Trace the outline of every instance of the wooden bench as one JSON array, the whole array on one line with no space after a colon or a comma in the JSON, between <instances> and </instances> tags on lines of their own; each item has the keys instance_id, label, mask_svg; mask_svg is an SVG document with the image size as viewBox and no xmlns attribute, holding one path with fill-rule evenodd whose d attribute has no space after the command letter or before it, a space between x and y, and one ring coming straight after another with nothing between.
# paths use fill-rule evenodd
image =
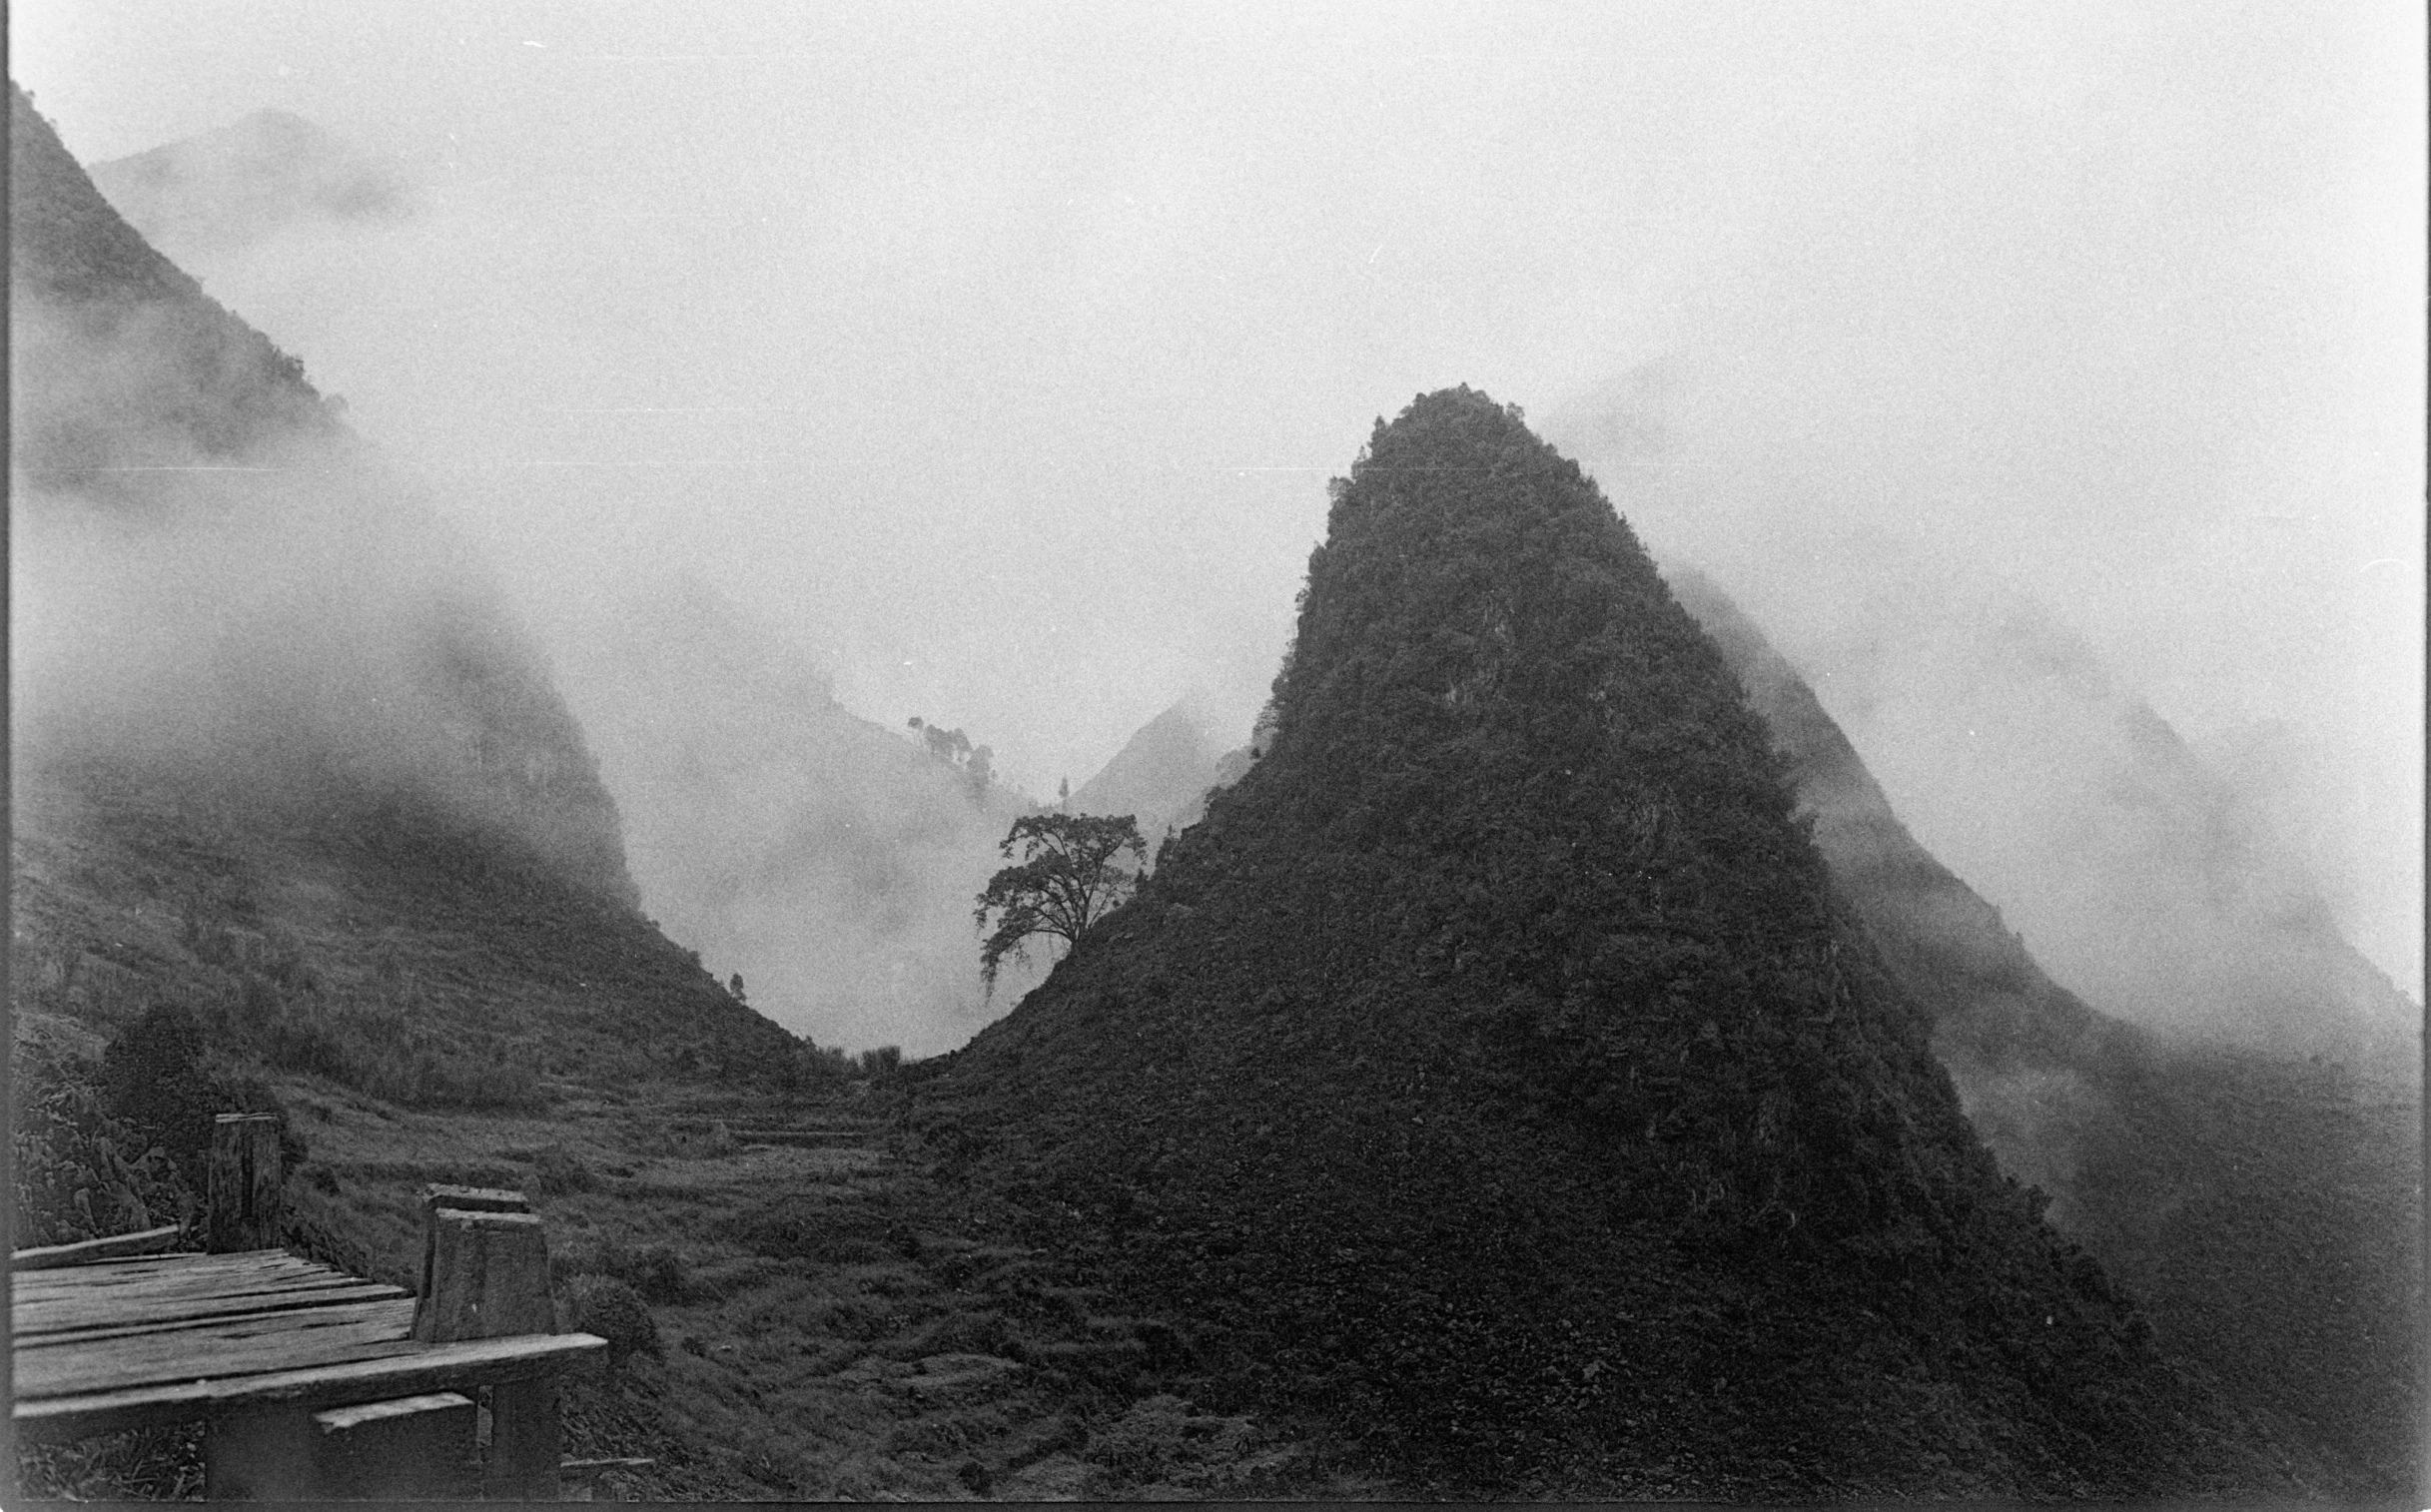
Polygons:
<instances>
[{"instance_id":1,"label":"wooden bench","mask_svg":"<svg viewBox=\"0 0 2431 1512\"><path fill-rule=\"evenodd\" d=\"M433 1186L425 1195L427 1236L421 1297L266 1246L207 1253L145 1253L176 1237L175 1228L13 1255L11 1282L15 1428L21 1440L44 1440L201 1419L206 1425L206 1495L213 1499L438 1496L554 1500L559 1478L556 1377L568 1363L606 1345L593 1334L551 1332L545 1241L520 1194ZM271 1119L223 1116L214 1134L213 1235L259 1235L276 1199L276 1131Z\"/></svg>"}]
</instances>

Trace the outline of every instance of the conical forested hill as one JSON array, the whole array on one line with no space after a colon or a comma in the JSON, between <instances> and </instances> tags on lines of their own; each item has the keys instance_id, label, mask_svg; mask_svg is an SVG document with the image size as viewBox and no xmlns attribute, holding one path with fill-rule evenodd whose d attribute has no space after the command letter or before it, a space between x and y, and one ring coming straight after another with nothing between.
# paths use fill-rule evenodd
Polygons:
<instances>
[{"instance_id":1,"label":"conical forested hill","mask_svg":"<svg viewBox=\"0 0 2431 1512\"><path fill-rule=\"evenodd\" d=\"M1026 1211L1034 1236L1178 1320L1213 1393L1307 1413L1362 1442L1417 1488L1676 1495L2139 1493L2255 1483L2254 1458L2154 1351L2135 1309L2039 1218L2039 1196L2001 1177L1927 1050L1929 1027L1835 894L1736 680L1594 485L1502 407L1466 387L1419 397L1336 484L1263 759L1165 850L1155 877L1018 1008L920 1085L914 1118L952 1167Z\"/></svg>"}]
</instances>

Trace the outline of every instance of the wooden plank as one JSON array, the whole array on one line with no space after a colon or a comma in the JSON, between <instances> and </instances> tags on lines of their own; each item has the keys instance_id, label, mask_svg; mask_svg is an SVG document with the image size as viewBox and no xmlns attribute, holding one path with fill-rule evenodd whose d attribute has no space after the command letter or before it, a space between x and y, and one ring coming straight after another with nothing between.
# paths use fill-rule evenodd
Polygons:
<instances>
[{"instance_id":1,"label":"wooden plank","mask_svg":"<svg viewBox=\"0 0 2431 1512\"><path fill-rule=\"evenodd\" d=\"M190 1420L217 1413L277 1405L313 1410L374 1397L456 1390L553 1374L581 1355L606 1348L606 1340L583 1332L479 1340L417 1347L408 1352L303 1370L29 1400L20 1396L11 1413L21 1441L35 1442Z\"/></svg>"},{"instance_id":2,"label":"wooden plank","mask_svg":"<svg viewBox=\"0 0 2431 1512\"><path fill-rule=\"evenodd\" d=\"M180 1320L255 1310L267 1311L402 1293L402 1288L388 1287L383 1292L365 1293L361 1288L385 1285L340 1275L295 1278L288 1281L165 1294L98 1298L70 1297L22 1302L12 1309L12 1334L19 1342L38 1342L41 1335L73 1329L124 1326L151 1322L174 1323Z\"/></svg>"},{"instance_id":3,"label":"wooden plank","mask_svg":"<svg viewBox=\"0 0 2431 1512\"><path fill-rule=\"evenodd\" d=\"M183 1231L179 1225L172 1224L136 1232L58 1245L37 1247L14 1252L8 1262L13 1273L82 1264L97 1260L149 1253L168 1248L176 1242Z\"/></svg>"},{"instance_id":4,"label":"wooden plank","mask_svg":"<svg viewBox=\"0 0 2431 1512\"><path fill-rule=\"evenodd\" d=\"M311 1264L281 1248L220 1254L184 1253L92 1262L66 1270L38 1270L11 1277L15 1286L72 1287L115 1284L165 1274L241 1270L277 1262Z\"/></svg>"},{"instance_id":5,"label":"wooden plank","mask_svg":"<svg viewBox=\"0 0 2431 1512\"><path fill-rule=\"evenodd\" d=\"M61 1335L80 1334L96 1330L172 1328L189 1326L211 1318L284 1311L370 1301L406 1295L402 1288L378 1282L356 1281L188 1298L156 1309L87 1307L61 1304L28 1304L19 1310L13 1337L17 1347L37 1346L55 1341Z\"/></svg>"},{"instance_id":6,"label":"wooden plank","mask_svg":"<svg viewBox=\"0 0 2431 1512\"><path fill-rule=\"evenodd\" d=\"M126 1295L175 1295L222 1286L248 1286L282 1276L343 1276L343 1272L306 1261L289 1261L285 1264L257 1264L196 1271L154 1271L143 1276L98 1276L75 1287L28 1280L10 1288L10 1298L22 1304L81 1295L85 1298L122 1298ZM76 1276L96 1266L77 1266L71 1271L34 1271L34 1276Z\"/></svg>"},{"instance_id":7,"label":"wooden plank","mask_svg":"<svg viewBox=\"0 0 2431 1512\"><path fill-rule=\"evenodd\" d=\"M471 1400L455 1392L425 1394L332 1409L314 1414L316 1425L325 1433L349 1432L378 1421L429 1411L441 1411L453 1408L468 1409L474 1405Z\"/></svg>"},{"instance_id":8,"label":"wooden plank","mask_svg":"<svg viewBox=\"0 0 2431 1512\"><path fill-rule=\"evenodd\" d=\"M531 1207L526 1194L519 1190L433 1183L425 1188L424 1209L440 1207L479 1211L528 1212Z\"/></svg>"},{"instance_id":9,"label":"wooden plank","mask_svg":"<svg viewBox=\"0 0 2431 1512\"><path fill-rule=\"evenodd\" d=\"M353 1309L309 1310L258 1321L107 1339L91 1345L22 1349L14 1357L14 1388L21 1399L116 1391L145 1386L305 1369L416 1348L408 1338L409 1312L401 1328L392 1303L390 1313L356 1317Z\"/></svg>"},{"instance_id":10,"label":"wooden plank","mask_svg":"<svg viewBox=\"0 0 2431 1512\"><path fill-rule=\"evenodd\" d=\"M206 1333L214 1327L263 1323L284 1319L292 1326L305 1326L299 1319L307 1315L345 1313L363 1316L388 1315L363 1311L366 1307L396 1309L402 1306L410 1327L411 1298L399 1288L366 1283L361 1296L343 1296L302 1306L246 1309L243 1299L233 1299L216 1313L170 1320L142 1319L100 1327L18 1336L17 1350L82 1346L111 1338L157 1333Z\"/></svg>"},{"instance_id":11,"label":"wooden plank","mask_svg":"<svg viewBox=\"0 0 2431 1512\"><path fill-rule=\"evenodd\" d=\"M236 1255L177 1255L141 1260L98 1262L67 1268L33 1271L13 1278L12 1289L18 1293L106 1290L118 1287L156 1284L183 1278L250 1275L269 1272L332 1268L280 1250Z\"/></svg>"},{"instance_id":12,"label":"wooden plank","mask_svg":"<svg viewBox=\"0 0 2431 1512\"><path fill-rule=\"evenodd\" d=\"M84 1304L94 1306L146 1306L164 1304L179 1298L322 1285L361 1279L331 1268L300 1265L187 1275L173 1274L126 1281L118 1284L60 1288L23 1288L12 1293L12 1301L19 1306Z\"/></svg>"}]
</instances>

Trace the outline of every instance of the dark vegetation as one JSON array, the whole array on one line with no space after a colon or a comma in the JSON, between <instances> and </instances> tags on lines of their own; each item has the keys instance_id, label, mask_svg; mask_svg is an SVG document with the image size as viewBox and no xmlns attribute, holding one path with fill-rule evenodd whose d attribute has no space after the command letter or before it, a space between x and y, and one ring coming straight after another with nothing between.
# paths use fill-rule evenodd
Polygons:
<instances>
[{"instance_id":1,"label":"dark vegetation","mask_svg":"<svg viewBox=\"0 0 2431 1512\"><path fill-rule=\"evenodd\" d=\"M1738 1495L2194 1493L2276 1474L2240 1424L2156 1350L2149 1324L2092 1259L2040 1221L2046 1197L2000 1175L1926 1046L1931 1027L1831 884L1741 688L1591 483L1498 405L1461 389L1424 397L1376 436L1333 499L1262 760L1164 851L1157 873L1018 1009L915 1086L915 1122L951 1172L1020 1204L1027 1235L1135 1298L1188 1318L1217 1404L1289 1405L1367 1446L1412 1487L1456 1491Z\"/></svg>"},{"instance_id":2,"label":"dark vegetation","mask_svg":"<svg viewBox=\"0 0 2431 1512\"><path fill-rule=\"evenodd\" d=\"M2420 1110L2408 1068L2344 1067L2323 1057L2153 1037L2089 1008L2047 978L1992 907L1917 844L1810 687L1713 583L1692 572L1673 573L1675 588L1724 651L1772 733L1820 849L1895 976L1935 1017L1934 1050L1955 1077L1971 1119L2007 1167L2059 1195L2053 1217L2141 1301L2165 1344L2207 1372L2223 1396L2270 1424L2318 1490L2341 1497L2405 1496L2416 1490L2423 1402Z\"/></svg>"},{"instance_id":3,"label":"dark vegetation","mask_svg":"<svg viewBox=\"0 0 2431 1512\"><path fill-rule=\"evenodd\" d=\"M1145 843L1134 818L1042 813L1017 818L1000 846L1001 854L1011 860L1019 847L1020 861L997 872L979 896L974 918L984 935L981 948L982 977L991 992L1006 956L1022 958L1029 940L1046 935L1075 948L1095 923L1123 904L1136 888L1147 861Z\"/></svg>"}]
</instances>

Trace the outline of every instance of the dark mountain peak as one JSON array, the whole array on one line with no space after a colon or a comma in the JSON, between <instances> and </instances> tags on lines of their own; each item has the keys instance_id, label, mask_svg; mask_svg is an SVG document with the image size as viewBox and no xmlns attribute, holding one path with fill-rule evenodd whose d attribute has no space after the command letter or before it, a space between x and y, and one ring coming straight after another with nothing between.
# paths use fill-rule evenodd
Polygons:
<instances>
[{"instance_id":1,"label":"dark mountain peak","mask_svg":"<svg viewBox=\"0 0 2431 1512\"><path fill-rule=\"evenodd\" d=\"M1657 1442L1704 1466L1686 1483L1729 1487L1729 1421L1805 1445L1815 1484L1905 1485L1891 1445L1909 1431L2003 1444L1997 1476L2011 1486L2145 1485L2183 1465L2171 1418L2182 1406L2126 1303L2036 1220L2033 1198L1999 1176L1926 1045L1930 1027L1833 890L1740 685L1593 483L1488 396L1463 387L1417 397L1334 485L1329 538L1314 552L1269 751L1166 849L1155 877L1015 1010L929 1079L916 1118L953 1159L1028 1197L1035 1220L1139 1291L1199 1319L1244 1391L1280 1390L1460 1482L1645 1490L1623 1472L1633 1443ZM1880 1412L1859 1377L1910 1369L1956 1390ZM1745 1334L1720 1320L1746 1305L1766 1321Z\"/></svg>"}]
</instances>

